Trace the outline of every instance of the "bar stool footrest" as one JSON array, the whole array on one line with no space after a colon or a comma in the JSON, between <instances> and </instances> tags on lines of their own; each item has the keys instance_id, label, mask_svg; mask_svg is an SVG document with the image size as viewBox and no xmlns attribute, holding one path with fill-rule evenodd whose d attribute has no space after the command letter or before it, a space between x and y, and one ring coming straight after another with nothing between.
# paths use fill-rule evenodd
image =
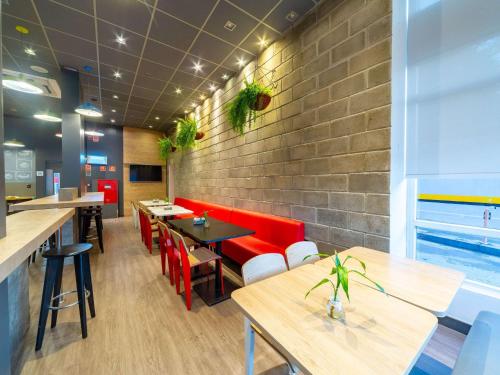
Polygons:
<instances>
[{"instance_id":1,"label":"bar stool footrest","mask_svg":"<svg viewBox=\"0 0 500 375\"><path fill-rule=\"evenodd\" d=\"M55 306L53 306L53 301L59 299L59 300L66 295L77 293L77 290L70 290L72 291L67 291L60 294L52 298L51 299L51 303L49 307L47 308L50 310L61 310L72 307L76 306L79 304L79 300L76 301L65 305ZM89 298L90 294L89 290L85 289L85 298Z\"/></svg>"}]
</instances>

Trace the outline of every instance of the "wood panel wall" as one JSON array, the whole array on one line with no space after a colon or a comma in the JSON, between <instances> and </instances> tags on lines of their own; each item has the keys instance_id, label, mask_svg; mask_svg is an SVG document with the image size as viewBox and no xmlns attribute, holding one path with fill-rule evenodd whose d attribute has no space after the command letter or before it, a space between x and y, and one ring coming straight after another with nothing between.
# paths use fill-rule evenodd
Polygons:
<instances>
[{"instance_id":1,"label":"wood panel wall","mask_svg":"<svg viewBox=\"0 0 500 375\"><path fill-rule=\"evenodd\" d=\"M139 200L157 198L164 198L167 194L166 179L166 163L161 159L159 154L158 139L164 135L160 132L136 128L124 127L123 132L123 156L124 202L124 212L125 216L131 215L131 207L130 202L134 200ZM162 183L150 182L135 182L131 183L129 180L131 164L158 165L163 166L162 171Z\"/></svg>"}]
</instances>

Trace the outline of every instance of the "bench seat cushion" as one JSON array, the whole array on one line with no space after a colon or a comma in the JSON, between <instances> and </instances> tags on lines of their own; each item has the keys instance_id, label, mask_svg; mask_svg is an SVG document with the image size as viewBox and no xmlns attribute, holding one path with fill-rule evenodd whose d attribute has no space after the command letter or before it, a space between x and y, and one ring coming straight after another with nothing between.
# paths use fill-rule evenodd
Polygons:
<instances>
[{"instance_id":1,"label":"bench seat cushion","mask_svg":"<svg viewBox=\"0 0 500 375\"><path fill-rule=\"evenodd\" d=\"M258 255L266 253L277 253L284 254L284 249L281 248L271 243L259 239L254 236L246 236L242 237L223 241L222 246L222 250L223 254L240 264L244 264L248 260Z\"/></svg>"}]
</instances>

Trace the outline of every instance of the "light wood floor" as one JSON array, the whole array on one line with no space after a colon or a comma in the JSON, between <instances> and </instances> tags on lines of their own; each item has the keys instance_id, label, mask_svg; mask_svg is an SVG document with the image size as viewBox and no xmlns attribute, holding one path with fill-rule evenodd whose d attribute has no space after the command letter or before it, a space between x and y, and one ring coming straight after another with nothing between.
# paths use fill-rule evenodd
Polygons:
<instances>
[{"instance_id":1,"label":"light wood floor","mask_svg":"<svg viewBox=\"0 0 500 375\"><path fill-rule=\"evenodd\" d=\"M51 329L47 326L42 351L35 353L34 348L43 276L40 256L30 268L30 282L31 326L26 338L18 369L19 374L135 374L242 374L244 369L244 350L243 317L234 303L230 300L209 308L194 292L192 312L187 311L182 297L178 296L161 273L158 249L151 256L141 243L139 234L133 227L129 217L105 221L105 240L106 252L102 254L94 253L91 258L97 317L88 321L88 338L82 341L77 308L68 309L59 313L58 327ZM447 365L452 367L463 341L463 335L444 327L440 326L426 349L426 353ZM257 337L255 352L255 374L286 374L286 368L281 359L267 344ZM68 264L64 269L63 290L73 289L75 284L73 266Z\"/></svg>"}]
</instances>

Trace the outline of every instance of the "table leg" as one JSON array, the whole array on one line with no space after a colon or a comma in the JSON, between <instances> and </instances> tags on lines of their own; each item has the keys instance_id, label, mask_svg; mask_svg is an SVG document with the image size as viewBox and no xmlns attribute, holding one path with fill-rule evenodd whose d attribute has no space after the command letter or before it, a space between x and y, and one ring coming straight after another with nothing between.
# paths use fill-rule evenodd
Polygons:
<instances>
[{"instance_id":1,"label":"table leg","mask_svg":"<svg viewBox=\"0 0 500 375\"><path fill-rule=\"evenodd\" d=\"M9 314L8 291L8 280L4 279L0 284L0 374L11 374L11 356L10 339L11 339L9 327Z\"/></svg>"},{"instance_id":2,"label":"table leg","mask_svg":"<svg viewBox=\"0 0 500 375\"><path fill-rule=\"evenodd\" d=\"M254 359L255 333L248 318L244 317L245 342L245 375L253 375Z\"/></svg>"},{"instance_id":3,"label":"table leg","mask_svg":"<svg viewBox=\"0 0 500 375\"><path fill-rule=\"evenodd\" d=\"M219 276L221 271L220 266L221 268L221 262L216 262L215 271L215 294L216 298L220 297L221 295L221 281ZM222 242L216 242L215 251L216 255L222 256Z\"/></svg>"}]
</instances>

